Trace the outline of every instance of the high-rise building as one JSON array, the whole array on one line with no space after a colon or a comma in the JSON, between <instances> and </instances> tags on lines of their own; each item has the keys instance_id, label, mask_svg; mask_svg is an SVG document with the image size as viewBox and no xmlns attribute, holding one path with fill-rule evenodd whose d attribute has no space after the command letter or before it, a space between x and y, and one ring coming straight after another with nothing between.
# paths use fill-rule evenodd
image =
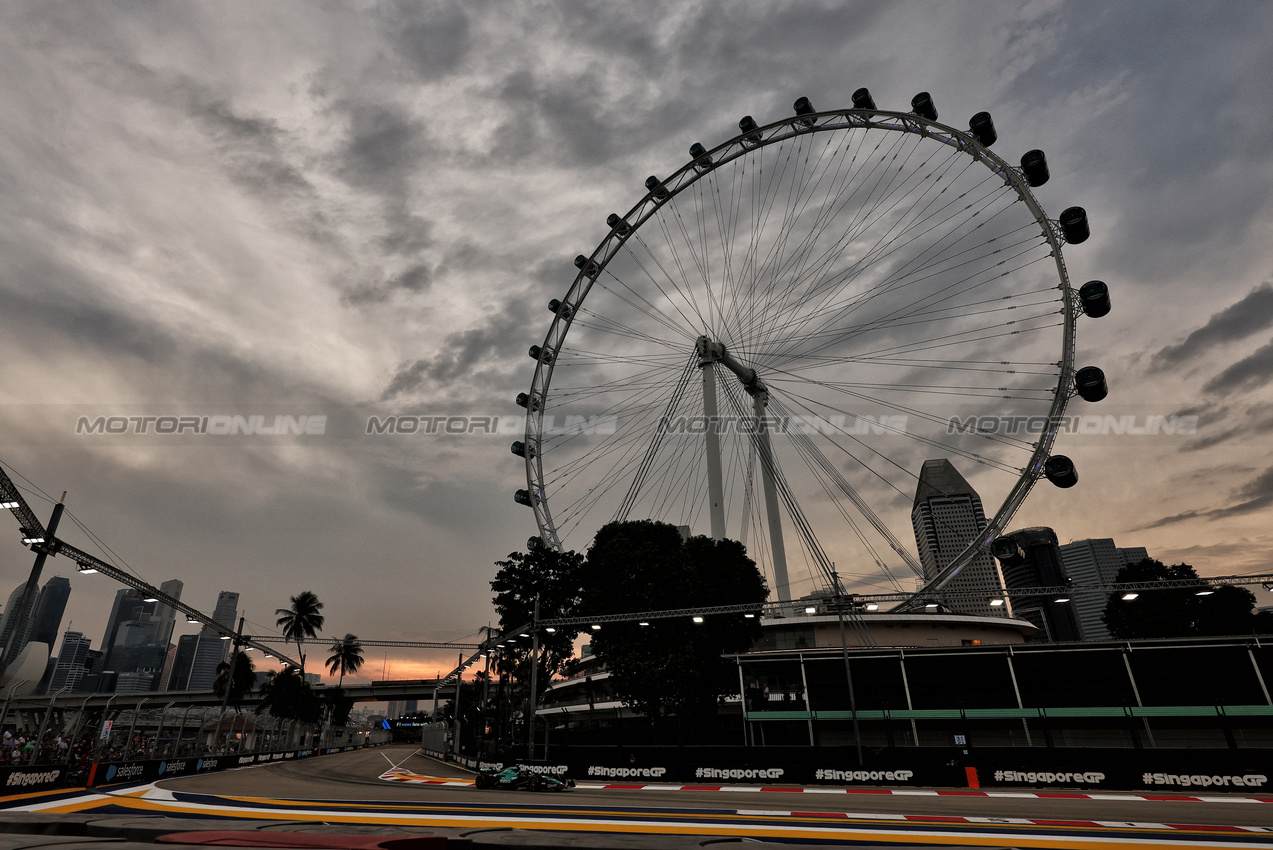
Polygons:
<instances>
[{"instance_id":1,"label":"high-rise building","mask_svg":"<svg viewBox=\"0 0 1273 850\"><path fill-rule=\"evenodd\" d=\"M188 689L192 669L199 637L198 635L181 635L178 639L176 646L170 650L164 672L161 678L160 689L167 691L182 691Z\"/></svg>"},{"instance_id":2,"label":"high-rise building","mask_svg":"<svg viewBox=\"0 0 1273 850\"><path fill-rule=\"evenodd\" d=\"M1120 568L1149 558L1145 547L1118 548L1111 537L1074 541L1059 547L1064 566L1072 582L1077 585L1109 585L1115 582ZM1108 592L1090 591L1075 591L1073 598L1084 640L1103 640L1111 637L1102 619L1108 600Z\"/></svg>"},{"instance_id":3,"label":"high-rise building","mask_svg":"<svg viewBox=\"0 0 1273 850\"><path fill-rule=\"evenodd\" d=\"M217 631L205 626L199 634L187 690L210 690L215 681L217 665L226 660L230 641L221 639L222 635ZM221 591L212 618L216 622L233 630L239 594L234 592Z\"/></svg>"},{"instance_id":4,"label":"high-rise building","mask_svg":"<svg viewBox=\"0 0 1273 850\"><path fill-rule=\"evenodd\" d=\"M69 579L58 575L50 578L39 592L28 636L29 641L46 643L51 650L55 645L71 590Z\"/></svg>"},{"instance_id":5,"label":"high-rise building","mask_svg":"<svg viewBox=\"0 0 1273 850\"><path fill-rule=\"evenodd\" d=\"M1062 559L1055 532L1051 528L1036 527L1017 530L997 539L994 549L999 558L1006 589L1011 590L1032 588L1065 586L1070 583ZM1067 592L1062 594L1034 595L1010 594L1012 616L1030 621L1040 629L1038 640L1070 642L1081 640L1082 636L1072 594ZM1016 547L1008 546L1000 551L1001 541L1011 541Z\"/></svg>"},{"instance_id":6,"label":"high-rise building","mask_svg":"<svg viewBox=\"0 0 1273 850\"><path fill-rule=\"evenodd\" d=\"M988 525L979 495L946 458L925 460L921 470L912 513L912 521L925 580L930 580L967 548ZM990 605L990 599L1001 595L1002 581L997 564L988 553L982 552L973 558L944 588L952 593L945 603L949 609L958 613L989 616L1008 616L1008 611Z\"/></svg>"},{"instance_id":7,"label":"high-rise building","mask_svg":"<svg viewBox=\"0 0 1273 850\"><path fill-rule=\"evenodd\" d=\"M139 591L124 588L117 591L114 603L100 647L105 656L105 661L108 668L114 668L112 655L116 640L118 630L123 623L138 620L144 616L147 605L154 605L144 601L143 594Z\"/></svg>"},{"instance_id":8,"label":"high-rise building","mask_svg":"<svg viewBox=\"0 0 1273 850\"><path fill-rule=\"evenodd\" d=\"M86 664L90 650L90 641L81 632L68 630L63 636L61 648L57 657L57 663L50 682L49 691L55 692L64 687L71 692L77 692L86 672Z\"/></svg>"},{"instance_id":9,"label":"high-rise building","mask_svg":"<svg viewBox=\"0 0 1273 850\"><path fill-rule=\"evenodd\" d=\"M26 582L24 581L11 592L4 607L3 617L0 621L0 651L7 644L9 637L15 626L25 594ZM14 648L12 655L16 657L20 641L15 641Z\"/></svg>"},{"instance_id":10,"label":"high-rise building","mask_svg":"<svg viewBox=\"0 0 1273 850\"><path fill-rule=\"evenodd\" d=\"M177 609L163 604L156 604L155 615L160 625L157 636L157 643L166 649L170 646L175 625ZM183 588L183 582L175 579L164 582L159 588L162 593L179 602Z\"/></svg>"}]
</instances>

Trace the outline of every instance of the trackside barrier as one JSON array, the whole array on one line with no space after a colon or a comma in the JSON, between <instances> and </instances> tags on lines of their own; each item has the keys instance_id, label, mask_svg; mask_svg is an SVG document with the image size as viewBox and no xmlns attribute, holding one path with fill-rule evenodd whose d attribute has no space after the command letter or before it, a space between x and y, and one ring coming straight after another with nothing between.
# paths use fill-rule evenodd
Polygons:
<instances>
[{"instance_id":1,"label":"trackside barrier","mask_svg":"<svg viewBox=\"0 0 1273 850\"><path fill-rule=\"evenodd\" d=\"M43 791L56 788L66 784L68 769L66 765L39 765L29 766L0 768L0 797L31 792Z\"/></svg>"},{"instance_id":2,"label":"trackside barrier","mask_svg":"<svg viewBox=\"0 0 1273 850\"><path fill-rule=\"evenodd\" d=\"M150 782L162 778L192 775L248 766L280 762L379 746L383 744L326 748L310 748L262 753L235 754L199 757L124 761L94 764L90 769L86 785L90 787L122 783Z\"/></svg>"},{"instance_id":3,"label":"trackside barrier","mask_svg":"<svg viewBox=\"0 0 1273 850\"><path fill-rule=\"evenodd\" d=\"M1273 750L1179 749L1002 747L866 749L861 765L853 747L608 747L552 747L548 759L528 762L532 769L560 777L606 784L646 784L666 782L711 786L730 784L1006 788L1075 788L1087 790L1154 790L1190 794L1202 791L1268 795L1273 791Z\"/></svg>"}]
</instances>

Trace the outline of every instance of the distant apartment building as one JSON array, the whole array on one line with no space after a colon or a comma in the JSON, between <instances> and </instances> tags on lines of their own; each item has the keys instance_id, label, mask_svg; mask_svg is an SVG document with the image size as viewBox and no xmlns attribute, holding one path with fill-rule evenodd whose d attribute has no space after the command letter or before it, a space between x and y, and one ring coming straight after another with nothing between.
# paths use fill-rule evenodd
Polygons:
<instances>
[{"instance_id":1,"label":"distant apartment building","mask_svg":"<svg viewBox=\"0 0 1273 850\"><path fill-rule=\"evenodd\" d=\"M1075 585L1108 585L1114 583L1120 568L1149 558L1145 547L1118 548L1112 538L1101 538L1075 541L1058 547L1067 574ZM1108 593L1099 591L1076 591L1073 596L1083 640L1103 640L1112 637L1102 619L1108 600Z\"/></svg>"},{"instance_id":2,"label":"distant apartment building","mask_svg":"<svg viewBox=\"0 0 1273 850\"><path fill-rule=\"evenodd\" d=\"M925 460L921 470L912 512L912 522L925 580L933 578L971 544L987 526L983 505L978 494L947 458ZM946 607L957 613L987 616L1008 616L1008 611L990 604L991 599L1001 594L1002 580L997 563L988 553L982 552L974 557L944 588L950 594L943 600Z\"/></svg>"}]
</instances>

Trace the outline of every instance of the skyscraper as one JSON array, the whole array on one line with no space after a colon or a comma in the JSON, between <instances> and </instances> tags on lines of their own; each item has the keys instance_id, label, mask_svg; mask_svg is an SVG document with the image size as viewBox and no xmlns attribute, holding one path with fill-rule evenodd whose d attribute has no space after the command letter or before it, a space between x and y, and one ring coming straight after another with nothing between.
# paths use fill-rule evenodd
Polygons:
<instances>
[{"instance_id":1,"label":"skyscraper","mask_svg":"<svg viewBox=\"0 0 1273 850\"><path fill-rule=\"evenodd\" d=\"M1108 585L1114 583L1121 568L1148 558L1147 550L1142 547L1119 549L1112 538L1096 538L1076 541L1060 546L1059 550L1066 570L1072 582L1078 585ZM1103 640L1112 637L1101 618L1108 602L1108 593L1097 591L1076 591L1073 598L1084 640Z\"/></svg>"},{"instance_id":2,"label":"skyscraper","mask_svg":"<svg viewBox=\"0 0 1273 850\"><path fill-rule=\"evenodd\" d=\"M4 608L3 617L0 621L0 650L5 646L14 627L25 595L26 582L22 581L10 594ZM13 653L16 658L19 641L15 641Z\"/></svg>"},{"instance_id":3,"label":"skyscraper","mask_svg":"<svg viewBox=\"0 0 1273 850\"><path fill-rule=\"evenodd\" d=\"M912 522L925 580L933 578L986 529L987 521L979 495L946 458L925 460L921 470L912 512ZM1007 616L1007 611L990 605L990 599L1001 594L1002 580L997 564L988 553L982 552L976 556L945 586L945 590L963 595L951 595L945 603L948 608L958 613L989 616Z\"/></svg>"},{"instance_id":4,"label":"skyscraper","mask_svg":"<svg viewBox=\"0 0 1273 850\"><path fill-rule=\"evenodd\" d=\"M163 604L157 604L155 611L159 624L157 643L166 650L170 646L175 625L177 609ZM183 588L183 582L173 579L160 584L159 591L179 602Z\"/></svg>"},{"instance_id":5,"label":"skyscraper","mask_svg":"<svg viewBox=\"0 0 1273 850\"><path fill-rule=\"evenodd\" d=\"M27 640L45 643L51 650L55 645L71 590L69 579L59 576L54 576L49 579L39 593L33 614L31 627Z\"/></svg>"},{"instance_id":6,"label":"skyscraper","mask_svg":"<svg viewBox=\"0 0 1273 850\"><path fill-rule=\"evenodd\" d=\"M230 641L222 640L219 632L206 626L200 631L188 685L189 690L210 690L216 678L216 666L226 659ZM223 591L219 593L217 604L213 614L214 621L233 630L239 593Z\"/></svg>"},{"instance_id":7,"label":"skyscraper","mask_svg":"<svg viewBox=\"0 0 1273 850\"><path fill-rule=\"evenodd\" d=\"M68 630L63 636L61 647L49 686L49 692L55 692L65 687L72 692L76 691L84 678L86 670L86 663L90 649L90 641L81 632Z\"/></svg>"},{"instance_id":8,"label":"skyscraper","mask_svg":"<svg viewBox=\"0 0 1273 850\"><path fill-rule=\"evenodd\" d=\"M147 605L141 592L126 588L118 590L100 647L104 655L107 668L113 668L112 653L120 626L125 622L137 620L142 616Z\"/></svg>"},{"instance_id":9,"label":"skyscraper","mask_svg":"<svg viewBox=\"0 0 1273 850\"><path fill-rule=\"evenodd\" d=\"M1016 544L1015 551L999 557L1005 587L1011 590L1030 588L1064 586L1069 584L1055 532L1051 528L1036 527L1017 530L1005 535L998 540L1009 540ZM1051 641L1079 641L1082 636L1071 593L1067 592L1063 594L1035 595L1026 596L1015 594L1010 595L1013 616L1030 621L1040 629L1039 639ZM996 540L996 555L1000 543Z\"/></svg>"},{"instance_id":10,"label":"skyscraper","mask_svg":"<svg viewBox=\"0 0 1273 850\"><path fill-rule=\"evenodd\" d=\"M169 651L159 688L166 691L181 691L188 690L190 675L198 642L198 635L181 635L178 639L176 646Z\"/></svg>"}]
</instances>

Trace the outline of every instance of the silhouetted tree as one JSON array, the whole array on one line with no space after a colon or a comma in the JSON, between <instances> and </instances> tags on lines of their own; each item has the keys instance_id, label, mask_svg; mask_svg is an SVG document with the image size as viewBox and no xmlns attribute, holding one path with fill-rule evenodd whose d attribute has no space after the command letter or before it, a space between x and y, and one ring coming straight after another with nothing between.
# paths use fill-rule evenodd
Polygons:
<instances>
[{"instance_id":1,"label":"silhouetted tree","mask_svg":"<svg viewBox=\"0 0 1273 850\"><path fill-rule=\"evenodd\" d=\"M277 618L276 625L281 628L285 637L296 642L302 675L304 671L305 657L302 642L305 638L314 638L322 628L325 619L320 612L324 606L313 592L305 591L290 598L290 607L276 609Z\"/></svg>"},{"instance_id":2,"label":"silhouetted tree","mask_svg":"<svg viewBox=\"0 0 1273 850\"><path fill-rule=\"evenodd\" d=\"M362 646L355 635L347 633L343 638L334 642L331 648L332 655L327 659L328 672L334 675L339 673L338 688L343 686L343 678L346 673L356 675L364 662Z\"/></svg>"},{"instance_id":3,"label":"silhouetted tree","mask_svg":"<svg viewBox=\"0 0 1273 850\"><path fill-rule=\"evenodd\" d=\"M610 523L598 532L585 564L581 610L590 614L627 613L679 608L754 603L758 606L769 596L765 580L738 541L693 537L684 543L676 526L648 521ZM715 713L719 695L736 691L736 675L721 654L747 650L760 635L759 620L739 614L707 616L702 624L685 617L651 620L646 627L635 623L607 623L592 635L593 652L611 673L610 682L618 698L648 717L686 716Z\"/></svg>"},{"instance_id":4,"label":"silhouetted tree","mask_svg":"<svg viewBox=\"0 0 1273 850\"><path fill-rule=\"evenodd\" d=\"M255 684L255 674L252 658L240 650L234 657L234 674L230 684L229 703L239 712L239 705L244 695L251 692ZM217 677L213 684L213 691L219 697L225 697L227 681L229 677L230 661L218 663L216 670Z\"/></svg>"},{"instance_id":5,"label":"silhouetted tree","mask_svg":"<svg viewBox=\"0 0 1273 850\"><path fill-rule=\"evenodd\" d=\"M500 618L500 631L507 631L532 622L537 594L540 602L540 619L564 618L575 614L579 603L583 557L574 551L560 552L549 548L531 552L510 554L506 560L494 562L500 568L491 584L494 594L494 606ZM540 633L541 663L540 674L543 682L547 682L548 676L559 672L563 663L573 655L573 642L578 630L562 628L552 634ZM503 650L499 668L524 683L529 681L531 640L520 640Z\"/></svg>"},{"instance_id":6,"label":"silhouetted tree","mask_svg":"<svg viewBox=\"0 0 1273 850\"><path fill-rule=\"evenodd\" d=\"M1132 600L1123 600L1121 591L1111 594L1102 618L1114 638L1121 639L1232 635L1273 632L1273 618L1254 612L1256 597L1246 588L1229 585L1207 585L1192 566L1184 563L1168 566L1154 559L1147 559L1121 568L1115 580L1119 582L1145 582L1167 580L1181 580L1189 583L1181 587L1145 590ZM1205 595L1198 595L1200 591L1213 591Z\"/></svg>"}]
</instances>

